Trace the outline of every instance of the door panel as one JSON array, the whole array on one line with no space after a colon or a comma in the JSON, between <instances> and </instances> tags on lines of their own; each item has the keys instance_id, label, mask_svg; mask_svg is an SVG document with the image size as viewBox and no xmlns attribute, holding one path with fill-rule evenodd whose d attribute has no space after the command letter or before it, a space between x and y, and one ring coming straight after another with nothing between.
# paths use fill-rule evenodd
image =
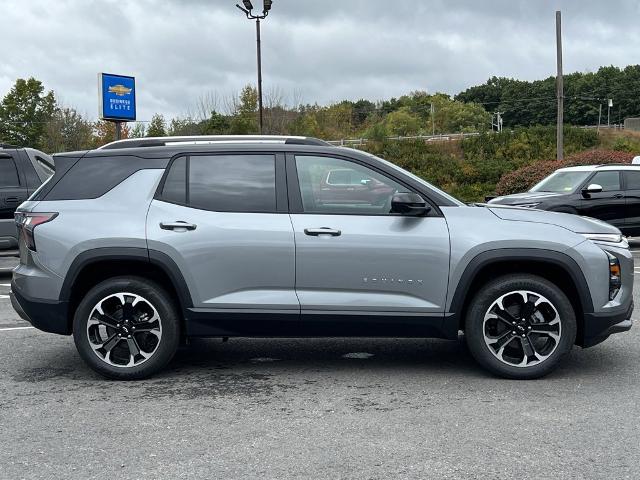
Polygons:
<instances>
[{"instance_id":1,"label":"door panel","mask_svg":"<svg viewBox=\"0 0 640 480\"><path fill-rule=\"evenodd\" d=\"M303 313L307 311L382 312L393 314L406 313L444 313L449 263L449 237L445 219L440 217L418 217L294 214L290 216L294 225L296 245L296 289ZM306 234L305 230L320 228L327 227L341 231L339 236L320 235L312 236Z\"/></svg>"},{"instance_id":2,"label":"door panel","mask_svg":"<svg viewBox=\"0 0 640 480\"><path fill-rule=\"evenodd\" d=\"M631 235L638 235L640 232L640 171L624 171L623 175L625 178L625 200L626 204L625 233Z\"/></svg>"},{"instance_id":3,"label":"door panel","mask_svg":"<svg viewBox=\"0 0 640 480\"><path fill-rule=\"evenodd\" d=\"M23 182L21 182L14 159L10 156L3 154L0 158L0 219L13 221L13 216L16 209L27 197L27 190Z\"/></svg>"},{"instance_id":4,"label":"door panel","mask_svg":"<svg viewBox=\"0 0 640 480\"><path fill-rule=\"evenodd\" d=\"M597 173L586 182L585 186L592 184L600 184L603 188L603 192L590 194L588 199L583 197L578 201L578 209L580 214L586 216L599 219L623 229L625 225L626 207L625 193L622 189L620 179L619 171L603 171Z\"/></svg>"},{"instance_id":5,"label":"door panel","mask_svg":"<svg viewBox=\"0 0 640 480\"><path fill-rule=\"evenodd\" d=\"M153 199L147 218L147 234L149 248L166 253L175 261L186 279L195 308L220 309L261 309L299 311L299 305L294 289L295 277L295 262L294 241L291 223L287 214L219 212L201 210ZM180 221L195 225L195 229L162 229L160 223L174 223Z\"/></svg>"}]
</instances>

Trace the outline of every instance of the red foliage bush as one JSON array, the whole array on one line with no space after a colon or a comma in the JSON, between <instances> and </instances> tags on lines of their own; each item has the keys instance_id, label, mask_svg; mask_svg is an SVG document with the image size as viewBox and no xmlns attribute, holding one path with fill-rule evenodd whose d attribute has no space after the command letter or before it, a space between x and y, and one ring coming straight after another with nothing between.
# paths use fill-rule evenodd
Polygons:
<instances>
[{"instance_id":1,"label":"red foliage bush","mask_svg":"<svg viewBox=\"0 0 640 480\"><path fill-rule=\"evenodd\" d=\"M617 163L631 163L634 155L627 152L603 150L590 150L569 155L563 162L553 161L536 162L503 175L496 186L496 195L505 195L527 191L544 178L560 168L571 166Z\"/></svg>"}]
</instances>

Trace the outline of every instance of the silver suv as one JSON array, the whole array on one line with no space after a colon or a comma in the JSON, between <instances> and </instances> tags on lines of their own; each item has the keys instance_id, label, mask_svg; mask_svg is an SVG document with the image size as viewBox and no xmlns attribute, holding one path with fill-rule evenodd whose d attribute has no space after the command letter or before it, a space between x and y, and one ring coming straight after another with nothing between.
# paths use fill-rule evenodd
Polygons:
<instances>
[{"instance_id":1,"label":"silver suv","mask_svg":"<svg viewBox=\"0 0 640 480\"><path fill-rule=\"evenodd\" d=\"M567 214L500 206L465 205L421 179L384 160L357 150L335 147L316 139L297 137L178 137L119 141L96 150L56 155L55 175L18 209L16 219L20 232L20 263L13 274L12 299L17 313L43 331L73 336L80 355L97 372L115 379L145 378L167 365L180 343L190 337L283 336L434 337L455 340L462 330L473 357L491 372L505 377L525 379L543 376L559 364L575 344L586 348L631 327L634 262L621 231L601 221ZM352 177L372 180L337 192L327 192L326 176L332 171L353 171ZM388 192L383 200L359 191L368 187Z\"/></svg>"}]
</instances>

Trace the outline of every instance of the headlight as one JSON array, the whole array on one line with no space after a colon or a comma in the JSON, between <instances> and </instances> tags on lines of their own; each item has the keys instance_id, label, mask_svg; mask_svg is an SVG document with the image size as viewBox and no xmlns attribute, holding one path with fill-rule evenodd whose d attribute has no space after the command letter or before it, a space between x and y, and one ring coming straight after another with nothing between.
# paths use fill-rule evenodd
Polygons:
<instances>
[{"instance_id":1,"label":"headlight","mask_svg":"<svg viewBox=\"0 0 640 480\"><path fill-rule=\"evenodd\" d=\"M624 238L621 234L594 234L582 233L581 235L590 240L598 242L615 243L621 243Z\"/></svg>"},{"instance_id":2,"label":"headlight","mask_svg":"<svg viewBox=\"0 0 640 480\"><path fill-rule=\"evenodd\" d=\"M610 253L605 251L607 255L609 262L609 299L613 300L618 293L621 287L621 270L620 263L617 257L616 257Z\"/></svg>"},{"instance_id":3,"label":"headlight","mask_svg":"<svg viewBox=\"0 0 640 480\"><path fill-rule=\"evenodd\" d=\"M539 203L533 203L519 204L513 205L517 207L528 208L535 208L542 202L537 202Z\"/></svg>"}]
</instances>

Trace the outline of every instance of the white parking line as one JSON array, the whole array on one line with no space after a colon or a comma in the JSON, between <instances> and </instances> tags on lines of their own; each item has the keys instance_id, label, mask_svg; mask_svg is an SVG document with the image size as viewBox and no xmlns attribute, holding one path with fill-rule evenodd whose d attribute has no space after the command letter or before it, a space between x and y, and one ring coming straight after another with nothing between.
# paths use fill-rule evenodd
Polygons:
<instances>
[{"instance_id":1,"label":"white parking line","mask_svg":"<svg viewBox=\"0 0 640 480\"><path fill-rule=\"evenodd\" d=\"M3 331L23 330L26 329L32 329L36 328L32 326L27 326L25 327L16 327L4 328L0 328L0 332Z\"/></svg>"},{"instance_id":2,"label":"white parking line","mask_svg":"<svg viewBox=\"0 0 640 480\"><path fill-rule=\"evenodd\" d=\"M9 283L0 283L0 286L9 286L10 288L11 284Z\"/></svg>"},{"instance_id":3,"label":"white parking line","mask_svg":"<svg viewBox=\"0 0 640 480\"><path fill-rule=\"evenodd\" d=\"M10 298L9 295L0 295L0 299L6 299Z\"/></svg>"}]
</instances>

